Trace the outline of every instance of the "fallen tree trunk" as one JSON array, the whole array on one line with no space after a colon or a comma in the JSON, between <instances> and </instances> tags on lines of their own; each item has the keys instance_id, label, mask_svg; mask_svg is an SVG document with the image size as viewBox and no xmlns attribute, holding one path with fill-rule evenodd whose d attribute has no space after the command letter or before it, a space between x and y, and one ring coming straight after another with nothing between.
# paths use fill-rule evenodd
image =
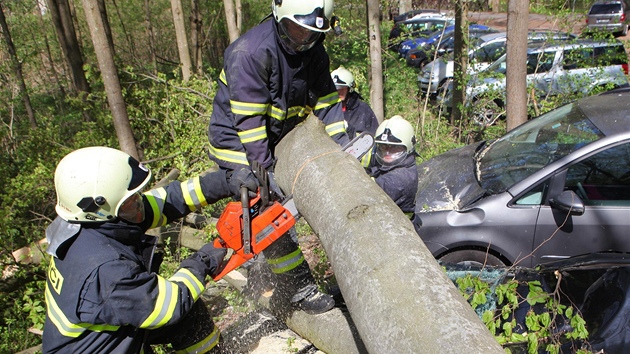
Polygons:
<instances>
[{"instance_id":1,"label":"fallen tree trunk","mask_svg":"<svg viewBox=\"0 0 630 354\"><path fill-rule=\"evenodd\" d=\"M286 193L293 194L297 208L318 235L331 263L346 303L363 342L370 353L504 353L502 349L432 256L416 233L412 224L396 205L369 177L357 161L343 151L328 137L321 122L313 115L287 135L276 148L278 162L275 168L277 181Z\"/></svg>"}]
</instances>

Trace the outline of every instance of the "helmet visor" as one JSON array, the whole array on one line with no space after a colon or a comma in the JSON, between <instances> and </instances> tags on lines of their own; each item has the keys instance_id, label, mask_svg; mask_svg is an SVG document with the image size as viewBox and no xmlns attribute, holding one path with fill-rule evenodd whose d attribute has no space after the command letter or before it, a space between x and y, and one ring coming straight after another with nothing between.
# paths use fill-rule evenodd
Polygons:
<instances>
[{"instance_id":1,"label":"helmet visor","mask_svg":"<svg viewBox=\"0 0 630 354\"><path fill-rule=\"evenodd\" d=\"M313 47L321 36L321 32L313 31L305 27L301 26L287 18L283 18L279 23L279 35L282 40L288 47L297 52L305 51Z\"/></svg>"},{"instance_id":2,"label":"helmet visor","mask_svg":"<svg viewBox=\"0 0 630 354\"><path fill-rule=\"evenodd\" d=\"M117 215L119 218L123 219L132 223L140 223L144 220L145 216L145 212L144 208L143 199L140 193L136 192L124 201L120 206Z\"/></svg>"},{"instance_id":3,"label":"helmet visor","mask_svg":"<svg viewBox=\"0 0 630 354\"><path fill-rule=\"evenodd\" d=\"M377 161L383 165L389 166L397 164L405 158L407 154L407 150L406 146L402 145L389 144L385 143L376 143L376 155Z\"/></svg>"}]
</instances>

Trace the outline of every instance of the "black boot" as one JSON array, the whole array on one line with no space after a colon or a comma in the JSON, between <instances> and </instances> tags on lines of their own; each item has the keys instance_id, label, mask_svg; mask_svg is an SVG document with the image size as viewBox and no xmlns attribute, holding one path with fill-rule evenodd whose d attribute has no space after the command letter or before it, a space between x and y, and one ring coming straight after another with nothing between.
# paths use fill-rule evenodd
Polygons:
<instances>
[{"instance_id":1,"label":"black boot","mask_svg":"<svg viewBox=\"0 0 630 354\"><path fill-rule=\"evenodd\" d=\"M315 284L311 284L305 286L298 290L298 292L293 295L290 301L293 305L298 307L305 312L312 315L324 313L330 310L335 306L335 299L330 295L320 292Z\"/></svg>"}]
</instances>

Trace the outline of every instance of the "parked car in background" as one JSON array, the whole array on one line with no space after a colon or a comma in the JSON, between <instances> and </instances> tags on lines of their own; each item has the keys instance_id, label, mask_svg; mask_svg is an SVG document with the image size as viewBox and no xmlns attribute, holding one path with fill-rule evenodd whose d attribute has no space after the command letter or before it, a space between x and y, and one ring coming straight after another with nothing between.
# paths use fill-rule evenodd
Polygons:
<instances>
[{"instance_id":1,"label":"parked car in background","mask_svg":"<svg viewBox=\"0 0 630 354\"><path fill-rule=\"evenodd\" d=\"M597 252L630 252L630 88L623 88L578 100L548 112L523 124L496 140L479 142L441 154L419 165L419 183L413 223L417 232L433 255L440 261L453 263L468 262L490 265L520 265L526 267L579 255Z\"/></svg>"},{"instance_id":2,"label":"parked car in background","mask_svg":"<svg viewBox=\"0 0 630 354\"><path fill-rule=\"evenodd\" d=\"M588 12L586 20L586 27L587 31L602 31L611 32L618 36L625 36L628 32L628 28L630 21L630 4L624 0L611 0L601 1L602 0L594 2Z\"/></svg>"},{"instance_id":3,"label":"parked car in background","mask_svg":"<svg viewBox=\"0 0 630 354\"><path fill-rule=\"evenodd\" d=\"M499 32L484 35L470 40L469 51L469 64L466 72L471 75L483 70L503 55L506 50L507 32ZM421 91L433 95L437 94L444 88L448 86L449 82L453 78L454 62L451 54L442 57L425 65L422 71L418 76L418 84ZM545 30L530 30L528 33L528 40L530 43L541 42L551 42L562 40L573 40L577 38L577 35L565 32Z\"/></svg>"},{"instance_id":4,"label":"parked car in background","mask_svg":"<svg viewBox=\"0 0 630 354\"><path fill-rule=\"evenodd\" d=\"M570 41L562 41L551 43L532 43L528 45L526 61L528 92L534 91L536 98L544 98L549 96L574 95L585 96L594 92L628 86L628 57L622 42L614 39L608 40L578 39ZM467 103L475 108L471 119L482 125L489 125L504 117L506 83L507 57L505 54L485 69L472 76L467 85L466 90ZM441 103L448 108L452 106L451 83Z\"/></svg>"},{"instance_id":5,"label":"parked car in background","mask_svg":"<svg viewBox=\"0 0 630 354\"><path fill-rule=\"evenodd\" d=\"M417 15L428 13L441 13L439 10L435 9L419 9L415 10L409 11L399 15L394 16L393 19L394 23L405 21L405 20L410 19Z\"/></svg>"},{"instance_id":6,"label":"parked car in background","mask_svg":"<svg viewBox=\"0 0 630 354\"><path fill-rule=\"evenodd\" d=\"M410 38L424 37L444 28L454 24L454 18L438 13L434 13L422 13L417 15L410 19L395 23L389 35L389 41L388 48L395 51L398 51L400 42Z\"/></svg>"},{"instance_id":7,"label":"parked car in background","mask_svg":"<svg viewBox=\"0 0 630 354\"><path fill-rule=\"evenodd\" d=\"M423 48L424 47L428 47L432 45L436 45L444 35L448 35L450 33L454 31L454 20L453 24L446 26L431 33L423 37L412 38L402 41L398 49L398 53L400 58L406 58L407 54L410 50Z\"/></svg>"},{"instance_id":8,"label":"parked car in background","mask_svg":"<svg viewBox=\"0 0 630 354\"><path fill-rule=\"evenodd\" d=\"M437 43L429 46L424 46L420 48L409 50L406 56L406 64L413 67L422 68L427 63L431 61L436 57L440 57L448 53L454 52L455 32L451 31L442 36ZM484 35L499 32L495 29L487 26L474 24L469 26L468 33L469 37L469 41L473 40Z\"/></svg>"}]
</instances>

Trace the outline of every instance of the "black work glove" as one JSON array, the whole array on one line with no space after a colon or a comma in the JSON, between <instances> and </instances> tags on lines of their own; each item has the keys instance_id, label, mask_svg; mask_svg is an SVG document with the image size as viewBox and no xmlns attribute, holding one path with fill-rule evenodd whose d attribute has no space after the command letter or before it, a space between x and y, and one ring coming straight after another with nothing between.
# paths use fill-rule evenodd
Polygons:
<instances>
[{"instance_id":1,"label":"black work glove","mask_svg":"<svg viewBox=\"0 0 630 354\"><path fill-rule=\"evenodd\" d=\"M254 174L250 169L246 168L242 168L238 170L228 171L227 176L227 180L230 192L235 196L237 200L240 200L241 194L240 190L243 186L247 188L249 197L252 198L256 196L259 184L258 180Z\"/></svg>"},{"instance_id":2,"label":"black work glove","mask_svg":"<svg viewBox=\"0 0 630 354\"><path fill-rule=\"evenodd\" d=\"M273 200L283 199L285 196L275 179L275 175L273 171L268 171L269 189L271 193L275 194L275 197L272 197Z\"/></svg>"},{"instance_id":3,"label":"black work glove","mask_svg":"<svg viewBox=\"0 0 630 354\"><path fill-rule=\"evenodd\" d=\"M223 261L228 249L222 248L217 248L211 243L206 243L203 247L181 263L181 266L185 268L197 270L200 274L200 275L213 277L220 272Z\"/></svg>"}]
</instances>

